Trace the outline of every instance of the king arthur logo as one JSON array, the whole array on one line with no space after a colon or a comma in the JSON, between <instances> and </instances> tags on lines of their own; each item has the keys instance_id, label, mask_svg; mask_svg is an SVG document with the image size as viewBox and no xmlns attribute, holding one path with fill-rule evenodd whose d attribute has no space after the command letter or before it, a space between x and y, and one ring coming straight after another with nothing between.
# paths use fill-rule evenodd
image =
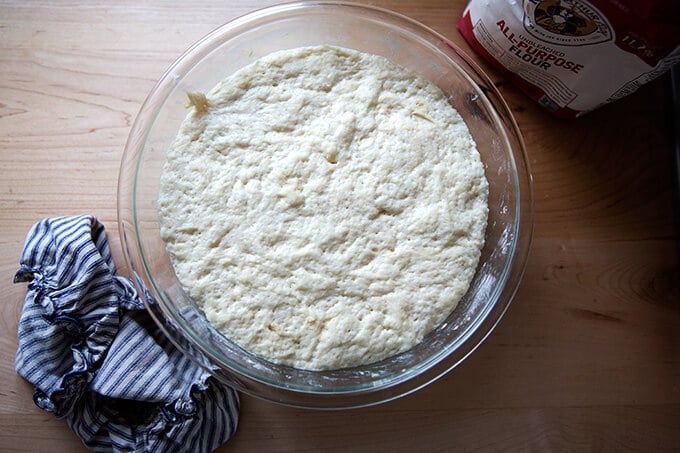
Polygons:
<instances>
[{"instance_id":1,"label":"king arthur logo","mask_svg":"<svg viewBox=\"0 0 680 453\"><path fill-rule=\"evenodd\" d=\"M613 30L604 16L594 7L584 0L524 0L524 28L533 36L547 43L569 46L578 46L595 44L613 40Z\"/></svg>"}]
</instances>

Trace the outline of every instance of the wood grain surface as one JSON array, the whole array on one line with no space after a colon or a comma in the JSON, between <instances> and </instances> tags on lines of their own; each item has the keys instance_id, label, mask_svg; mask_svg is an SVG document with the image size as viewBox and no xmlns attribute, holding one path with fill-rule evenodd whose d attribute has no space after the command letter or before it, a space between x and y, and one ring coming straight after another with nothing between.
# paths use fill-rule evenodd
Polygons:
<instances>
[{"instance_id":1,"label":"wood grain surface","mask_svg":"<svg viewBox=\"0 0 680 453\"><path fill-rule=\"evenodd\" d=\"M548 116L475 56L499 87L515 115L524 136L534 177L536 218L533 244L524 278L514 302L496 330L470 358L445 377L413 395L371 408L338 412L322 412L285 408L244 396L238 434L218 451L680 451L680 300L677 232L674 222L674 180L668 79L660 78L629 97L575 121L565 122ZM0 1L0 379L0 451L82 451L86 450L64 422L38 409L32 401L32 389L13 369L18 321L26 284L11 284L26 234L33 223L47 216L94 213L106 226L117 265L126 273L116 227L116 191L118 166L132 121L149 91L171 62L192 43L226 21L270 3L262 0L188 2L166 1L135 2ZM371 3L404 13L438 30L472 54L454 26L466 3L462 0L382 0Z\"/></svg>"}]
</instances>

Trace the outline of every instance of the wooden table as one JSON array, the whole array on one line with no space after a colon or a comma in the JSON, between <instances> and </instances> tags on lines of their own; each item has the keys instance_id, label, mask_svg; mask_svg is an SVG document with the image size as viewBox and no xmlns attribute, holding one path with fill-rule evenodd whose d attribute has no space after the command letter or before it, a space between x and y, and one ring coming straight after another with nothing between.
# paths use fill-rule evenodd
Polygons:
<instances>
[{"instance_id":1,"label":"wooden table","mask_svg":"<svg viewBox=\"0 0 680 453\"><path fill-rule=\"evenodd\" d=\"M442 379L411 396L372 408L339 412L320 412L291 409L244 397L238 434L219 451L303 451L600 450L680 451L680 295L678 285L678 234L674 227L674 183L668 78L659 79L630 97L573 122L554 120L483 64L508 101L524 135L535 180L536 231L526 273L515 300L494 333L468 360ZM11 284L25 236L32 223L47 216L92 212L106 225L117 264L124 265L116 224L116 187L119 162L132 121L153 84L184 49L213 28L237 16L268 4L267 0L202 1L200 6L178 1L82 1L0 2L0 291L2 315L0 322L0 451L82 451L84 447L64 422L39 410L32 402L32 387L16 375L13 367L17 326L26 284ZM380 0L373 3L401 12L429 25L470 51L454 26L465 5L465 0Z\"/></svg>"}]
</instances>

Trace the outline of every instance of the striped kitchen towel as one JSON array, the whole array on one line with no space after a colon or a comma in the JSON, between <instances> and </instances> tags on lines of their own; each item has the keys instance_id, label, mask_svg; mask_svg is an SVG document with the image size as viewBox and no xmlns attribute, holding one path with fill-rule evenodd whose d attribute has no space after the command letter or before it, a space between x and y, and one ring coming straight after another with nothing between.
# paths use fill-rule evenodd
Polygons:
<instances>
[{"instance_id":1,"label":"striped kitchen towel","mask_svg":"<svg viewBox=\"0 0 680 453\"><path fill-rule=\"evenodd\" d=\"M16 371L35 386L34 401L39 407L67 421L72 430L94 451L157 452L210 452L230 438L236 430L239 410L239 398L234 390L222 384L176 349L151 319L130 280L117 276L103 225L89 215L45 219L34 225L28 235L14 282L29 282L18 330L18 349L15 362Z\"/></svg>"}]
</instances>

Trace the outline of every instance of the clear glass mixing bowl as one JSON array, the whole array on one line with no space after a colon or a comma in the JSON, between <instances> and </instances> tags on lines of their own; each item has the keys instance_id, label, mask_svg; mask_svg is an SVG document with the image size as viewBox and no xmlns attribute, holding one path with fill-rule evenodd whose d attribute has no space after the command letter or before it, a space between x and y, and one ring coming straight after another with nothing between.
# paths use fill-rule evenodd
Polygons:
<instances>
[{"instance_id":1,"label":"clear glass mixing bowl","mask_svg":"<svg viewBox=\"0 0 680 453\"><path fill-rule=\"evenodd\" d=\"M533 220L532 181L522 139L512 115L492 83L469 58L443 36L405 16L377 8L337 2L304 2L271 7L240 17L207 35L176 60L150 93L133 124L120 169L118 200L119 229L126 257L150 313L172 341L199 364L211 370L215 377L248 394L287 405L323 409L357 407L387 401L414 391L437 379L465 359L489 334L507 308L521 280L530 245ZM471 288L447 320L411 350L370 365L327 371L307 371L274 364L241 349L214 329L182 290L160 237L156 206L159 178L166 152L186 114L187 92L208 91L225 77L262 56L278 50L318 44L330 44L381 55L421 73L441 88L466 122L478 146L490 186L489 215L485 246Z\"/></svg>"}]
</instances>

